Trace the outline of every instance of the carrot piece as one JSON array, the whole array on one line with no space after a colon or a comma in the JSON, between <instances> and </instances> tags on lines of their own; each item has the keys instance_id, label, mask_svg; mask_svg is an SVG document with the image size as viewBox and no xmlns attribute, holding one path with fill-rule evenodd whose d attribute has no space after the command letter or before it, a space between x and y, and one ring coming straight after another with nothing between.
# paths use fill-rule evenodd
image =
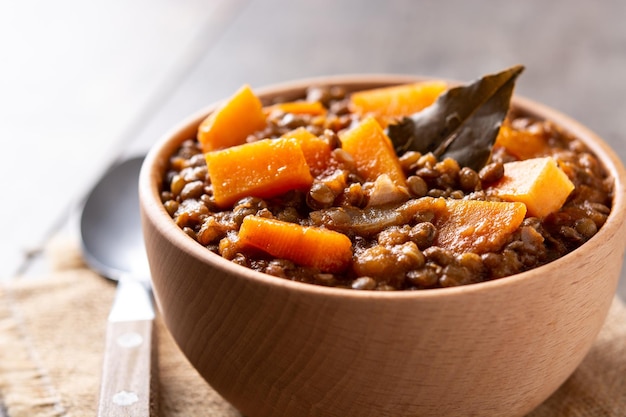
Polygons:
<instances>
[{"instance_id":1,"label":"carrot piece","mask_svg":"<svg viewBox=\"0 0 626 417\"><path fill-rule=\"evenodd\" d=\"M434 103L438 96L448 88L447 84L442 81L427 81L416 83L366 90L353 93L350 98L349 106L352 111L360 115L371 114L384 125L386 120L402 116L407 116L423 109Z\"/></svg>"},{"instance_id":2,"label":"carrot piece","mask_svg":"<svg viewBox=\"0 0 626 417\"><path fill-rule=\"evenodd\" d=\"M318 115L322 115L326 113L326 109L321 103L316 101L312 102L302 100L300 101L296 101L280 103L275 104L264 108L265 112L268 114L274 111L279 111L284 113L301 114Z\"/></svg>"},{"instance_id":3,"label":"carrot piece","mask_svg":"<svg viewBox=\"0 0 626 417\"><path fill-rule=\"evenodd\" d=\"M301 127L284 134L281 138L291 138L296 140L300 145L306 161L310 168L313 175L317 176L324 172L328 168L331 158L331 150L329 144L324 140L318 137L303 127Z\"/></svg>"},{"instance_id":4,"label":"carrot piece","mask_svg":"<svg viewBox=\"0 0 626 417\"><path fill-rule=\"evenodd\" d=\"M500 249L507 239L520 225L525 218L526 208L523 203L515 202L501 202L470 200L447 200L446 209L436 215L434 223L438 230L435 244L457 253L470 252L481 254Z\"/></svg>"},{"instance_id":5,"label":"carrot piece","mask_svg":"<svg viewBox=\"0 0 626 417\"><path fill-rule=\"evenodd\" d=\"M401 165L390 140L384 132L378 122L373 117L368 117L358 125L352 129L340 135L341 144L343 149L353 156L356 166L357 172L367 181L375 181L381 174L387 174L394 184L401 186L406 186L406 179Z\"/></svg>"},{"instance_id":6,"label":"carrot piece","mask_svg":"<svg viewBox=\"0 0 626 417\"><path fill-rule=\"evenodd\" d=\"M512 129L509 125L502 125L494 146L495 147L503 147L510 154L521 160L533 158L546 154L550 148L544 137L538 133L525 130L521 131Z\"/></svg>"},{"instance_id":7,"label":"carrot piece","mask_svg":"<svg viewBox=\"0 0 626 417\"><path fill-rule=\"evenodd\" d=\"M279 195L291 189L304 189L310 186L313 179L299 144L293 139L267 139L207 153L205 155L216 204L224 209L242 198L249 195L263 198L267 198Z\"/></svg>"},{"instance_id":8,"label":"carrot piece","mask_svg":"<svg viewBox=\"0 0 626 417\"><path fill-rule=\"evenodd\" d=\"M245 143L247 136L265 127L266 123L266 117L261 102L248 85L244 85L232 96L202 121L198 128L197 137L205 153L214 150L227 148Z\"/></svg>"},{"instance_id":9,"label":"carrot piece","mask_svg":"<svg viewBox=\"0 0 626 417\"><path fill-rule=\"evenodd\" d=\"M506 163L504 165L504 175L502 179L487 189L503 199L509 201L518 201L524 203L527 207L529 215L542 218L562 207L571 192L575 187L568 177L558 166L557 162L551 157L544 157Z\"/></svg>"},{"instance_id":10,"label":"carrot piece","mask_svg":"<svg viewBox=\"0 0 626 417\"><path fill-rule=\"evenodd\" d=\"M244 218L239 233L239 244L243 247L249 246L263 251L277 258L292 260L297 264L316 268L323 272L338 273L345 271L352 261L352 245L350 240L346 235L330 230L317 227L309 227L287 222L255 216L248 216Z\"/></svg>"}]
</instances>

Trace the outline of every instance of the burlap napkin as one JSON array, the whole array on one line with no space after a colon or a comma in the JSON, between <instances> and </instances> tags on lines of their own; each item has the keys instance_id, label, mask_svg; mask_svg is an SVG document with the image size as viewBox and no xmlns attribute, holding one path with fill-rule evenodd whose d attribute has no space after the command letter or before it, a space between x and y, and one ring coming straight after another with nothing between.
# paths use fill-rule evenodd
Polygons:
<instances>
[{"instance_id":1,"label":"burlap napkin","mask_svg":"<svg viewBox=\"0 0 626 417\"><path fill-rule=\"evenodd\" d=\"M21 278L12 280L0 289L0 396L9 417L92 416L96 413L106 320L114 293L114 285L85 267L76 244L67 241L50 245L51 272L39 278ZM557 392L528 417L626 417L626 307L616 297L604 327L589 354L577 370ZM177 348L164 326L158 321L159 377L159 410L161 416L204 416L227 417L241 415L205 383Z\"/></svg>"}]
</instances>

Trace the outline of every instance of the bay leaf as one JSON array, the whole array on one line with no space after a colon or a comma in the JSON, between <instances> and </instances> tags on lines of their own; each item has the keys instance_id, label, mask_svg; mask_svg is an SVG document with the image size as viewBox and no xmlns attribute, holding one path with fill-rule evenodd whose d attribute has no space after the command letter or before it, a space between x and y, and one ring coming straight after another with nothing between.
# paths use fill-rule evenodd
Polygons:
<instances>
[{"instance_id":1,"label":"bay leaf","mask_svg":"<svg viewBox=\"0 0 626 417\"><path fill-rule=\"evenodd\" d=\"M495 74L486 75L468 84L450 88L444 93L430 106L387 127L386 133L391 140L398 156L410 150L424 153L432 152L440 159L450 157L456 160L460 165L479 170L488 162L493 145L499 132L500 127L508 112L516 78L525 68L521 65L517 65Z\"/></svg>"}]
</instances>

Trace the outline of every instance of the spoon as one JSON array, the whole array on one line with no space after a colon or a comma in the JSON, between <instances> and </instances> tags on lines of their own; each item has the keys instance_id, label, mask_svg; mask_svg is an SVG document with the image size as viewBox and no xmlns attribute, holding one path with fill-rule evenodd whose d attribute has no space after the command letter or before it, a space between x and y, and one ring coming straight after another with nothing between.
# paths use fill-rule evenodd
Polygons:
<instances>
[{"instance_id":1,"label":"spoon","mask_svg":"<svg viewBox=\"0 0 626 417\"><path fill-rule=\"evenodd\" d=\"M138 179L143 157L137 157L125 161L111 168L94 187L87 198L80 221L83 254L87 264L102 275L118 282L115 298L108 320L98 412L98 416L150 415L150 389L154 379L152 363L154 359L152 345L154 312L147 261L141 230L138 196Z\"/></svg>"}]
</instances>

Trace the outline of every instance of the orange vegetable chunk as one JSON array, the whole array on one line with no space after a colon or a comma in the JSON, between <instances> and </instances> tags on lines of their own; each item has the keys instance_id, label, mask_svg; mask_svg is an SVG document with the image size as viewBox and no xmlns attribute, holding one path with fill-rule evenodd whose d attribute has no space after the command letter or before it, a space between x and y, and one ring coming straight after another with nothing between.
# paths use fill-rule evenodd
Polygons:
<instances>
[{"instance_id":1,"label":"orange vegetable chunk","mask_svg":"<svg viewBox=\"0 0 626 417\"><path fill-rule=\"evenodd\" d=\"M504 175L502 179L487 189L506 201L519 201L526 205L529 215L542 218L562 207L571 192L575 187L568 177L558 166L556 161L551 157L544 157L506 163L504 165Z\"/></svg>"},{"instance_id":2,"label":"orange vegetable chunk","mask_svg":"<svg viewBox=\"0 0 626 417\"><path fill-rule=\"evenodd\" d=\"M306 161L310 168L313 175L317 176L324 172L329 165L331 157L331 150L329 144L324 140L318 137L303 127L301 127L284 134L281 138L291 138L296 140L300 145Z\"/></svg>"},{"instance_id":3,"label":"orange vegetable chunk","mask_svg":"<svg viewBox=\"0 0 626 417\"><path fill-rule=\"evenodd\" d=\"M267 139L262 140L204 154L205 156L216 202L221 208L226 208L245 196L252 196L267 198L279 195L291 189L306 189L314 181L299 144L293 139Z\"/></svg>"},{"instance_id":4,"label":"orange vegetable chunk","mask_svg":"<svg viewBox=\"0 0 626 417\"><path fill-rule=\"evenodd\" d=\"M438 96L448 88L447 84L442 81L426 81L415 83L367 90L356 92L351 95L349 105L351 110L359 115L371 114L384 124L385 120L402 116L406 116L418 112L434 103Z\"/></svg>"},{"instance_id":5,"label":"orange vegetable chunk","mask_svg":"<svg viewBox=\"0 0 626 417\"><path fill-rule=\"evenodd\" d=\"M387 174L392 181L397 185L402 186L406 186L406 179L400 163L390 140L383 130L378 122L373 117L368 117L355 127L348 131L340 135L343 149L353 156L358 173L367 181L375 181L381 174Z\"/></svg>"},{"instance_id":6,"label":"orange vegetable chunk","mask_svg":"<svg viewBox=\"0 0 626 417\"><path fill-rule=\"evenodd\" d=\"M494 146L497 147L504 147L508 153L516 157L521 160L529 159L544 155L550 150L549 145L544 137L539 133L526 130L515 130L507 125L502 125Z\"/></svg>"},{"instance_id":7,"label":"orange vegetable chunk","mask_svg":"<svg viewBox=\"0 0 626 417\"><path fill-rule=\"evenodd\" d=\"M205 153L211 151L244 144L247 136L265 127L266 123L266 117L261 102L248 85L244 85L232 96L202 121L198 128L197 137Z\"/></svg>"},{"instance_id":8,"label":"orange vegetable chunk","mask_svg":"<svg viewBox=\"0 0 626 417\"><path fill-rule=\"evenodd\" d=\"M351 264L352 256L352 243L346 235L327 229L316 227L309 227L283 221L255 216L248 216L244 218L239 233L239 244L244 247L249 246L263 251L277 258L290 260L297 264L317 268L323 272L336 273L344 271Z\"/></svg>"},{"instance_id":9,"label":"orange vegetable chunk","mask_svg":"<svg viewBox=\"0 0 626 417\"><path fill-rule=\"evenodd\" d=\"M499 250L511 234L516 231L524 219L526 212L526 207L523 203L515 202L500 202L469 200L447 200L446 209L435 218L435 225L438 229L435 244L450 250L456 253L469 252L480 254Z\"/></svg>"},{"instance_id":10,"label":"orange vegetable chunk","mask_svg":"<svg viewBox=\"0 0 626 417\"><path fill-rule=\"evenodd\" d=\"M303 100L299 101L295 101L289 102L279 103L266 107L265 110L268 114L276 110L286 113L298 114L321 115L326 113L326 109L320 102L314 101L306 101Z\"/></svg>"}]
</instances>

